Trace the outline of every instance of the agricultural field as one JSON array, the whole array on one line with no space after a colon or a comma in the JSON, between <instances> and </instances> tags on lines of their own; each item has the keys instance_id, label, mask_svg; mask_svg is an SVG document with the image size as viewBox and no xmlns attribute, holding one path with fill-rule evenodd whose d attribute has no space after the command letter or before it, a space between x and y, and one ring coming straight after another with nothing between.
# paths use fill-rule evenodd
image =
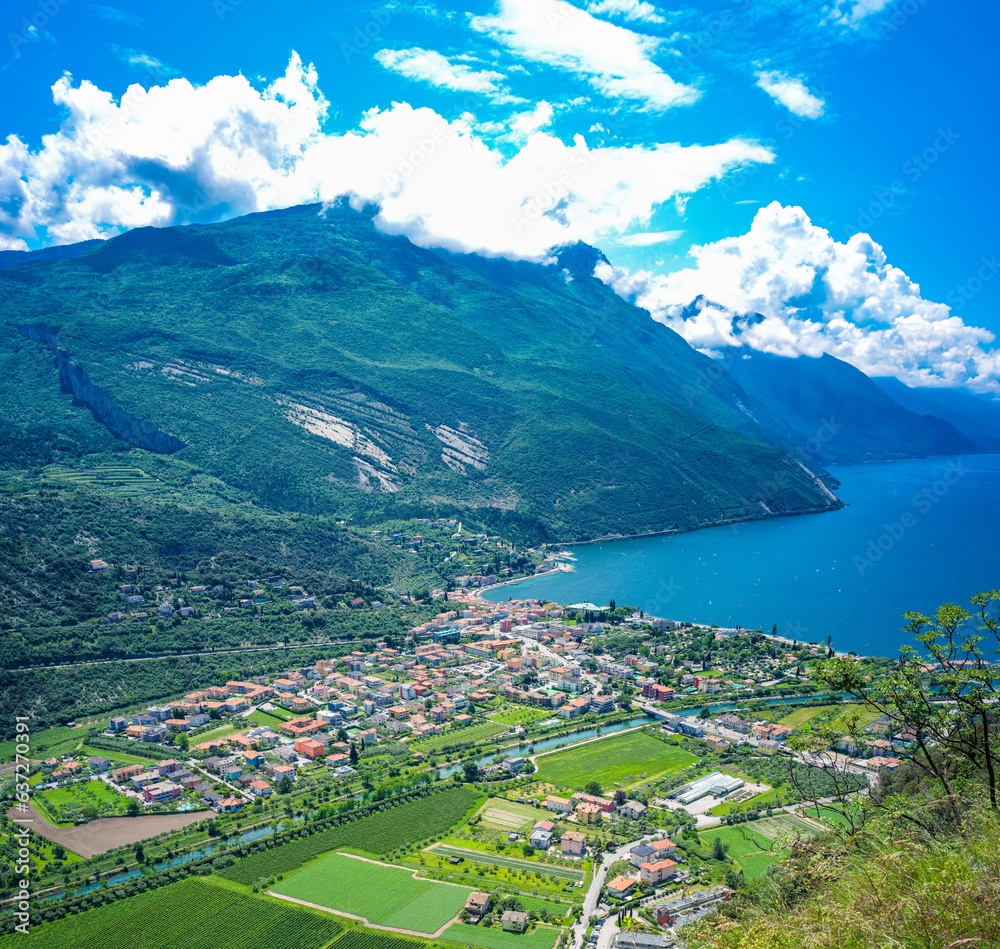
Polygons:
<instances>
[{"instance_id":1,"label":"agricultural field","mask_svg":"<svg viewBox=\"0 0 1000 949\"><path fill-rule=\"evenodd\" d=\"M358 927L346 931L335 943L335 949L426 949L426 943L415 939L410 939L403 936L395 936L387 933L370 930Z\"/></svg>"},{"instance_id":2,"label":"agricultural field","mask_svg":"<svg viewBox=\"0 0 1000 949\"><path fill-rule=\"evenodd\" d=\"M778 723L793 728L798 728L811 721L841 708L840 704L832 705L827 705L797 708L778 719Z\"/></svg>"},{"instance_id":3,"label":"agricultural field","mask_svg":"<svg viewBox=\"0 0 1000 949\"><path fill-rule=\"evenodd\" d=\"M518 934L508 933L500 929L460 923L455 923L442 934L441 939L469 946L482 947L486 949L552 949L558 934L557 930L545 927L540 927L530 933Z\"/></svg>"},{"instance_id":4,"label":"agricultural field","mask_svg":"<svg viewBox=\"0 0 1000 949\"><path fill-rule=\"evenodd\" d=\"M443 833L466 818L469 810L481 802L481 792L466 785L409 801L353 821L348 821L310 836L295 839L280 846L244 857L220 873L223 877L248 885L262 878L292 871L328 851L349 847L376 856L381 856L396 849Z\"/></svg>"},{"instance_id":5,"label":"agricultural field","mask_svg":"<svg viewBox=\"0 0 1000 949\"><path fill-rule=\"evenodd\" d=\"M470 861L529 872L538 872L571 881L582 881L586 875L584 870L556 864L549 864L477 850L442 843L434 846L430 852L446 856L460 856Z\"/></svg>"},{"instance_id":6,"label":"agricultural field","mask_svg":"<svg viewBox=\"0 0 1000 949\"><path fill-rule=\"evenodd\" d=\"M64 825L72 825L77 817L115 816L125 813L126 798L106 785L103 781L96 779L49 790L36 790L32 799L35 806L52 822Z\"/></svg>"},{"instance_id":7,"label":"agricultural field","mask_svg":"<svg viewBox=\"0 0 1000 949\"><path fill-rule=\"evenodd\" d=\"M47 488L73 488L84 486L93 489L98 489L118 497L140 497L161 491L166 487L164 483L138 468L123 466L104 465L79 469L56 465L50 465L42 469L40 477Z\"/></svg>"},{"instance_id":8,"label":"agricultural field","mask_svg":"<svg viewBox=\"0 0 1000 949\"><path fill-rule=\"evenodd\" d=\"M507 726L498 724L494 722L484 722L464 727L454 728L446 732L413 742L411 747L426 753L435 753L446 747L461 743L477 743L485 741L508 730Z\"/></svg>"},{"instance_id":9,"label":"agricultural field","mask_svg":"<svg viewBox=\"0 0 1000 949\"><path fill-rule=\"evenodd\" d=\"M643 780L650 780L666 773L673 774L698 760L694 755L681 748L640 731L635 731L625 734L616 735L569 749L539 756L536 760L538 766L537 779L559 786L581 790L590 780L597 780L607 793L616 783L625 787Z\"/></svg>"},{"instance_id":10,"label":"agricultural field","mask_svg":"<svg viewBox=\"0 0 1000 949\"><path fill-rule=\"evenodd\" d=\"M509 706L489 715L490 720L510 726L529 725L551 716L551 710L545 710L514 706Z\"/></svg>"},{"instance_id":11,"label":"agricultural field","mask_svg":"<svg viewBox=\"0 0 1000 949\"><path fill-rule=\"evenodd\" d=\"M243 949L247 946L266 946L270 949L322 949L340 932L341 925L332 918L305 908L231 890L205 881L189 879L162 888L99 907L47 924L33 923L28 934L14 933L0 938L0 949L118 949L178 949Z\"/></svg>"},{"instance_id":12,"label":"agricultural field","mask_svg":"<svg viewBox=\"0 0 1000 949\"><path fill-rule=\"evenodd\" d=\"M482 824L509 832L518 831L533 824L539 820L548 819L551 815L536 808L499 798L491 798L478 813Z\"/></svg>"},{"instance_id":13,"label":"agricultural field","mask_svg":"<svg viewBox=\"0 0 1000 949\"><path fill-rule=\"evenodd\" d=\"M416 878L410 869L391 866L341 854L332 853L271 887L273 892L328 907L333 910L365 918L369 923L433 934L461 911L472 889Z\"/></svg>"}]
</instances>

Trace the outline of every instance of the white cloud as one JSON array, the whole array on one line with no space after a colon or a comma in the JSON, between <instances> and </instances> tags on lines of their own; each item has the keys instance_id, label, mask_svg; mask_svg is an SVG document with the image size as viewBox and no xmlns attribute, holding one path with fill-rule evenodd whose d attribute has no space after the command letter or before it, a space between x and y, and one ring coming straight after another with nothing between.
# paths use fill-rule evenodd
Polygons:
<instances>
[{"instance_id":1,"label":"white cloud","mask_svg":"<svg viewBox=\"0 0 1000 949\"><path fill-rule=\"evenodd\" d=\"M856 29L861 25L868 16L881 11L890 4L891 0L838 0L826 10L825 20L843 26Z\"/></svg>"},{"instance_id":2,"label":"white cloud","mask_svg":"<svg viewBox=\"0 0 1000 949\"><path fill-rule=\"evenodd\" d=\"M385 68L411 79L426 82L437 87L456 91L477 93L497 98L504 95L495 82L505 78L504 74L493 70L474 70L466 65L453 63L436 51L416 47L402 50L380 49L375 54L375 59Z\"/></svg>"},{"instance_id":3,"label":"white cloud","mask_svg":"<svg viewBox=\"0 0 1000 949\"><path fill-rule=\"evenodd\" d=\"M597 15L604 14L618 15L627 20L661 24L667 21L657 13L655 7L650 3L643 0L599 0L588 4L587 9L589 13Z\"/></svg>"},{"instance_id":4,"label":"white cloud","mask_svg":"<svg viewBox=\"0 0 1000 949\"><path fill-rule=\"evenodd\" d=\"M14 135L0 146L0 232L9 243L36 238L42 228L57 243L109 236L126 228L216 220L244 213L348 196L357 208L368 202L381 205L378 226L427 246L536 260L547 259L549 248L578 240L593 242L647 226L654 211L666 202L683 203L686 197L734 170L775 159L771 150L742 138L711 145L652 144L647 146L591 148L580 135L567 144L544 129L553 111L547 102L509 121L520 133L503 152L489 145L468 115L450 122L432 110L397 102L389 110L370 110L355 129L339 135L322 130L329 104L318 86L317 72L293 54L285 75L260 91L243 76L218 76L200 88L181 78L149 89L131 85L119 101L86 80L77 85L66 75L53 86L55 102L67 112L62 125L34 151Z\"/></svg>"},{"instance_id":5,"label":"white cloud","mask_svg":"<svg viewBox=\"0 0 1000 949\"><path fill-rule=\"evenodd\" d=\"M563 0L499 0L496 15L471 17L470 22L473 28L504 44L525 59L546 64L586 78L594 88L609 98L634 100L642 103L645 110L658 111L694 102L700 93L694 88L674 81L651 58L661 44L657 38L643 35L599 19Z\"/></svg>"},{"instance_id":6,"label":"white cloud","mask_svg":"<svg viewBox=\"0 0 1000 949\"><path fill-rule=\"evenodd\" d=\"M600 264L597 275L703 351L736 346L787 356L832 354L871 375L893 375L912 385L960 386L968 383L981 390L1000 391L1000 361L996 352L983 348L995 340L990 331L967 325L945 305L923 299L918 285L887 261L883 249L866 234L856 234L845 243L836 242L827 231L812 224L804 210L772 203L758 212L748 233L690 249L696 266L666 275L627 272Z\"/></svg>"},{"instance_id":7,"label":"white cloud","mask_svg":"<svg viewBox=\"0 0 1000 949\"><path fill-rule=\"evenodd\" d=\"M676 241L684 234L684 230L669 230L657 232L643 232L621 236L615 239L615 243L625 246L634 247L644 247Z\"/></svg>"},{"instance_id":8,"label":"white cloud","mask_svg":"<svg viewBox=\"0 0 1000 949\"><path fill-rule=\"evenodd\" d=\"M824 100L811 93L801 78L794 78L776 70L760 71L756 73L757 85L777 102L799 117L814 119L818 118L823 114L825 107Z\"/></svg>"}]
</instances>

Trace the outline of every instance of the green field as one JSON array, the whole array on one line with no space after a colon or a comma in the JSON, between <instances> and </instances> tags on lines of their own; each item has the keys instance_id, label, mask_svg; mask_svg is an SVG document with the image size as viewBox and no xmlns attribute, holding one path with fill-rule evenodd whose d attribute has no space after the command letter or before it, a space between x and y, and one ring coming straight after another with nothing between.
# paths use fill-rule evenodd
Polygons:
<instances>
[{"instance_id":1,"label":"green field","mask_svg":"<svg viewBox=\"0 0 1000 949\"><path fill-rule=\"evenodd\" d=\"M112 816L125 812L126 798L106 785L102 780L92 780L45 791L35 791L32 801L48 816L57 823L72 824L85 808L93 808L96 812L93 816Z\"/></svg>"},{"instance_id":2,"label":"green field","mask_svg":"<svg viewBox=\"0 0 1000 949\"><path fill-rule=\"evenodd\" d=\"M595 778L607 793L616 782L625 786L666 773L675 773L698 760L694 755L674 745L639 731L634 731L537 757L538 779L558 786L579 789Z\"/></svg>"},{"instance_id":3,"label":"green field","mask_svg":"<svg viewBox=\"0 0 1000 949\"><path fill-rule=\"evenodd\" d=\"M552 715L552 710L545 710L523 707L511 706L490 715L491 720L506 725L525 725L540 721Z\"/></svg>"},{"instance_id":4,"label":"green field","mask_svg":"<svg viewBox=\"0 0 1000 949\"><path fill-rule=\"evenodd\" d=\"M489 739L508 730L506 726L497 724L493 722L483 722L465 727L453 728L446 732L413 742L411 747L426 753L433 753L447 747L461 743L478 743Z\"/></svg>"},{"instance_id":5,"label":"green field","mask_svg":"<svg viewBox=\"0 0 1000 949\"><path fill-rule=\"evenodd\" d=\"M797 728L818 717L841 708L839 703L835 705L827 705L797 708L778 719L778 723L793 728Z\"/></svg>"},{"instance_id":6,"label":"green field","mask_svg":"<svg viewBox=\"0 0 1000 949\"><path fill-rule=\"evenodd\" d=\"M269 949L319 949L329 943L342 929L334 919L295 905L237 892L204 881L189 879L146 893L99 907L53 923L31 925L28 934L16 933L0 938L1 949L137 949L243 949L247 946L265 946Z\"/></svg>"},{"instance_id":7,"label":"green field","mask_svg":"<svg viewBox=\"0 0 1000 949\"><path fill-rule=\"evenodd\" d=\"M716 837L721 838L724 844L729 844L728 853L742 869L747 879L753 879L761 875L773 864L784 858L790 852L786 849L770 851L773 842L771 838L755 831L748 824L741 827L723 827L709 829L700 835L703 845L710 850Z\"/></svg>"},{"instance_id":8,"label":"green field","mask_svg":"<svg viewBox=\"0 0 1000 949\"><path fill-rule=\"evenodd\" d=\"M491 798L478 813L483 824L505 831L516 831L527 827L542 819L549 819L552 815L530 806L506 800L502 798Z\"/></svg>"},{"instance_id":9,"label":"green field","mask_svg":"<svg viewBox=\"0 0 1000 949\"><path fill-rule=\"evenodd\" d=\"M426 949L427 943L419 940L358 927L347 931L336 942L336 949Z\"/></svg>"},{"instance_id":10,"label":"green field","mask_svg":"<svg viewBox=\"0 0 1000 949\"><path fill-rule=\"evenodd\" d=\"M510 933L497 929L460 923L455 923L442 934L441 939L469 946L484 947L484 949L552 949L558 932L550 928L539 927L533 932L521 934Z\"/></svg>"},{"instance_id":11,"label":"green field","mask_svg":"<svg viewBox=\"0 0 1000 949\"><path fill-rule=\"evenodd\" d=\"M332 910L363 917L370 923L433 934L461 911L472 889L422 879L415 879L411 870L333 853L272 886L274 892L328 907Z\"/></svg>"},{"instance_id":12,"label":"green field","mask_svg":"<svg viewBox=\"0 0 1000 949\"><path fill-rule=\"evenodd\" d=\"M397 805L356 820L345 822L310 836L295 839L277 847L243 857L220 874L228 879L249 885L261 878L292 871L328 851L349 847L377 856L442 833L464 820L469 810L482 802L481 792L463 785Z\"/></svg>"},{"instance_id":13,"label":"green field","mask_svg":"<svg viewBox=\"0 0 1000 949\"><path fill-rule=\"evenodd\" d=\"M444 844L437 844L431 852L445 856L461 856L470 861L529 872L538 872L573 881L583 881L586 871L563 866L543 863L476 850Z\"/></svg>"}]
</instances>

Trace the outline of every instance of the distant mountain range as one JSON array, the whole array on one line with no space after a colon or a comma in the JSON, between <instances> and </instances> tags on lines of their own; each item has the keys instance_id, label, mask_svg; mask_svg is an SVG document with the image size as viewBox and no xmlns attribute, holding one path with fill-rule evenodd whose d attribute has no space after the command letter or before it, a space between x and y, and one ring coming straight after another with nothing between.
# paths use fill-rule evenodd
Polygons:
<instances>
[{"instance_id":1,"label":"distant mountain range","mask_svg":"<svg viewBox=\"0 0 1000 949\"><path fill-rule=\"evenodd\" d=\"M977 451L1000 442L994 406L969 395L922 407L923 389L897 393L833 358L788 360L758 355L713 361L591 276L601 253L583 244L561 250L552 266L429 251L375 229L368 210L306 206L202 226L139 229L107 241L0 258L0 361L6 381L3 426L48 439L53 455L85 458L118 440L182 461L276 509L356 516L470 508L498 523L515 521L541 538L568 540L676 529L838 507L825 464Z\"/></svg>"}]
</instances>

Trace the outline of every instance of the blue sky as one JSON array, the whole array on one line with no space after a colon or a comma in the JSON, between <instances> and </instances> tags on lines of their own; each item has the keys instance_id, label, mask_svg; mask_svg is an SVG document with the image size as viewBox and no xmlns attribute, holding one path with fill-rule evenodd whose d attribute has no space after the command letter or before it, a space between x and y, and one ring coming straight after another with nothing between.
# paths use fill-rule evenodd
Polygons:
<instances>
[{"instance_id":1,"label":"blue sky","mask_svg":"<svg viewBox=\"0 0 1000 949\"><path fill-rule=\"evenodd\" d=\"M582 238L601 247L613 265L600 276L707 352L734 345L793 354L831 352L874 374L896 373L912 384L957 385L996 393L1000 369L991 334L1000 333L996 166L998 66L992 44L1000 25L1000 8L976 0L716 0L682 4L620 0L496 0L472 3L265 3L260 0L95 4L77 0L8 0L0 17L0 139L12 136L0 150L0 247L32 247L112 234L133 226L219 219L248 211L346 195L383 205L379 225L424 244L544 260L551 245Z\"/></svg>"}]
</instances>

